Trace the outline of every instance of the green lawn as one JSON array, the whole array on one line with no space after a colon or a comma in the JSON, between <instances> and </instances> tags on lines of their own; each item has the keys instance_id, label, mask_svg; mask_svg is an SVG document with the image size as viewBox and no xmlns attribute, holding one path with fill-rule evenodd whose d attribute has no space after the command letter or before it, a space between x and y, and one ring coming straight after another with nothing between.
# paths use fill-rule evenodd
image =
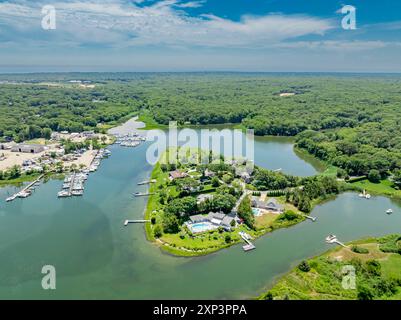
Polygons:
<instances>
[{"instance_id":1,"label":"green lawn","mask_svg":"<svg viewBox=\"0 0 401 320\"><path fill-rule=\"evenodd\" d=\"M373 194L382 195L392 196L394 197L401 198L401 190L397 190L392 187L392 182L388 180L383 180L379 183L373 183L367 180L362 180L364 181L359 181L351 184L366 190L368 192Z\"/></svg>"},{"instance_id":2,"label":"green lawn","mask_svg":"<svg viewBox=\"0 0 401 320\"><path fill-rule=\"evenodd\" d=\"M138 121L144 122L145 124L144 130L160 129L164 129L169 127L166 125L159 124L153 119L151 115L150 116L147 112L143 112L138 118Z\"/></svg>"},{"instance_id":3,"label":"green lawn","mask_svg":"<svg viewBox=\"0 0 401 320\"><path fill-rule=\"evenodd\" d=\"M381 261L382 271L388 278L400 278L401 280L401 255L397 254L392 254L385 260Z\"/></svg>"}]
</instances>

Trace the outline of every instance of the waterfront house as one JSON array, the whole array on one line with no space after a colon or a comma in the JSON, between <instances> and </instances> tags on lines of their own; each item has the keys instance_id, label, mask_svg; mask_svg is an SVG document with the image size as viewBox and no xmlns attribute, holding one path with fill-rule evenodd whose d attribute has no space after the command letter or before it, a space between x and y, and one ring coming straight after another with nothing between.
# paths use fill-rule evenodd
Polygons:
<instances>
[{"instance_id":1,"label":"waterfront house","mask_svg":"<svg viewBox=\"0 0 401 320\"><path fill-rule=\"evenodd\" d=\"M191 230L191 226L194 224L204 223L204 222L209 224L206 231L209 230L217 229L217 228L221 227L227 231L231 231L232 227L231 225L232 221L236 221L236 217L235 214L227 215L222 212L210 212L206 215L194 215L189 217L190 221L186 222L186 224Z\"/></svg>"},{"instance_id":2,"label":"waterfront house","mask_svg":"<svg viewBox=\"0 0 401 320\"><path fill-rule=\"evenodd\" d=\"M252 199L252 207L258 208L277 213L282 213L284 210L284 208L275 198L271 198L266 201L262 201L258 199Z\"/></svg>"},{"instance_id":3,"label":"waterfront house","mask_svg":"<svg viewBox=\"0 0 401 320\"><path fill-rule=\"evenodd\" d=\"M188 174L184 172L177 170L173 171L172 170L169 174L170 181L171 180L172 180L184 178L188 176Z\"/></svg>"},{"instance_id":4,"label":"waterfront house","mask_svg":"<svg viewBox=\"0 0 401 320\"><path fill-rule=\"evenodd\" d=\"M278 202L275 198L270 198L266 203L266 208L267 210L280 213L284 211L284 206L279 203Z\"/></svg>"}]
</instances>

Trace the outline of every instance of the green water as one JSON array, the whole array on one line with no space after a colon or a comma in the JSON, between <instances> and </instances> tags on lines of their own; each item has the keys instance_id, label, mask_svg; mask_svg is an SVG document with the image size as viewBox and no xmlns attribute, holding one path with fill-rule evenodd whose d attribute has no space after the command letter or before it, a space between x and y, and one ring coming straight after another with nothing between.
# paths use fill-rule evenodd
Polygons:
<instances>
[{"instance_id":1,"label":"green water","mask_svg":"<svg viewBox=\"0 0 401 320\"><path fill-rule=\"evenodd\" d=\"M278 230L255 241L256 250L245 254L239 245L204 257L192 258L177 258L164 253L152 244L146 241L142 225L122 226L125 218L141 218L147 199L131 197L133 192L146 190L146 186L137 186L136 183L147 178L152 168L145 161L146 144L136 148L111 147L112 157L103 161L98 171L90 176L85 186L85 195L81 198L57 199L57 193L63 181L52 180L40 186L30 198L9 203L0 201L0 299L20 298L27 299L171 299L175 298L192 299L248 298L256 295L272 283L276 277L286 272L302 259L323 252L331 247L323 241L330 232L336 234L342 242L370 235L376 236L394 232L401 232L401 207L384 197L376 197L370 200L361 200L354 194L343 194L335 200L317 207L312 214L319 218L315 223L307 221L289 229ZM41 267L46 264L55 265L57 273L57 289L46 291L41 288ZM290 159L296 158L288 143L279 141L274 144L275 150L281 154L280 168L291 167ZM274 154L267 154L272 142L266 141L262 152L256 154L256 163L264 161L263 157L275 158ZM0 192L0 199L4 200L13 188L2 188ZM387 216L384 211L391 206L395 213ZM304 173L313 172L313 166L307 165Z\"/></svg>"}]
</instances>

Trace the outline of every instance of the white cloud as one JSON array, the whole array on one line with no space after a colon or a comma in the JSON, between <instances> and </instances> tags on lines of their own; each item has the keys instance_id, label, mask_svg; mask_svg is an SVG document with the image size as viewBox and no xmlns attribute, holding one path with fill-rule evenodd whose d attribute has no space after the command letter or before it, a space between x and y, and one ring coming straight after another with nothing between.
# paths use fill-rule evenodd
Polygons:
<instances>
[{"instance_id":1,"label":"white cloud","mask_svg":"<svg viewBox=\"0 0 401 320\"><path fill-rule=\"evenodd\" d=\"M177 7L184 8L198 8L203 6L205 2L206 1L191 1L189 2L188 2L176 4Z\"/></svg>"},{"instance_id":2,"label":"white cloud","mask_svg":"<svg viewBox=\"0 0 401 320\"><path fill-rule=\"evenodd\" d=\"M334 27L332 21L303 15L288 15L274 14L262 16L243 16L240 21L234 21L218 17L213 15L189 16L183 9L202 5L203 1L194 1L186 2L175 0L163 0L148 6L138 5L142 0L128 2L123 0L85 1L75 0L71 1L60 1L53 4L57 11L57 30L52 31L51 36L43 32L42 37L49 37L60 45L64 41L70 44L74 42L78 45L92 43L105 44L118 47L141 45L151 45L190 46L194 45L216 47L262 47L285 40L313 34L322 35ZM40 10L41 4L48 4L40 1L35 3L17 0L12 3L0 3L0 23L5 24L15 29L21 28L38 33L41 19Z\"/></svg>"}]
</instances>

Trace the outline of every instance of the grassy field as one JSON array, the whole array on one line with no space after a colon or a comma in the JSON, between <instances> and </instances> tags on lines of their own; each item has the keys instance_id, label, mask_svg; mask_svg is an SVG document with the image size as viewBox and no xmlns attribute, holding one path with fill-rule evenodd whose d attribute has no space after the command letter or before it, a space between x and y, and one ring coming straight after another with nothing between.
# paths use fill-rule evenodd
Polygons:
<instances>
[{"instance_id":1,"label":"grassy field","mask_svg":"<svg viewBox=\"0 0 401 320\"><path fill-rule=\"evenodd\" d=\"M19 177L15 179L5 180L0 180L0 185L1 187L9 185L18 185L16 186L23 184L24 182L28 182L33 181L39 177L40 175L39 173L35 173L30 175L24 174Z\"/></svg>"},{"instance_id":2,"label":"grassy field","mask_svg":"<svg viewBox=\"0 0 401 320\"><path fill-rule=\"evenodd\" d=\"M299 266L295 268L282 278L267 292L258 297L260 299L267 299L316 300L361 299L360 288L364 287L368 287L373 294L372 299L401 299L401 255L398 253L380 251L380 245L385 238L378 239L370 238L349 243L347 248L337 247L327 252L320 256L307 260L306 263L309 267L310 271L303 269ZM343 278L343 268L350 265L355 267L356 283L356 288L352 289L344 288L342 284ZM366 249L367 253L357 253L351 250L352 246ZM379 265L377 271L373 272L371 266L373 261ZM383 288L390 288L389 281L392 281L392 291Z\"/></svg>"},{"instance_id":3,"label":"grassy field","mask_svg":"<svg viewBox=\"0 0 401 320\"><path fill-rule=\"evenodd\" d=\"M387 196L401 198L401 190L397 190L392 187L392 182L388 180L383 180L379 183L373 183L367 180L362 180L364 181L359 181L351 184L353 185L361 188L372 194L379 195L385 195Z\"/></svg>"},{"instance_id":4,"label":"grassy field","mask_svg":"<svg viewBox=\"0 0 401 320\"><path fill-rule=\"evenodd\" d=\"M146 112L144 112L140 114L138 118L138 121L145 123L145 127L141 129L145 130L160 129L164 129L168 128L168 126L160 124L155 121L152 116L151 116Z\"/></svg>"}]
</instances>

